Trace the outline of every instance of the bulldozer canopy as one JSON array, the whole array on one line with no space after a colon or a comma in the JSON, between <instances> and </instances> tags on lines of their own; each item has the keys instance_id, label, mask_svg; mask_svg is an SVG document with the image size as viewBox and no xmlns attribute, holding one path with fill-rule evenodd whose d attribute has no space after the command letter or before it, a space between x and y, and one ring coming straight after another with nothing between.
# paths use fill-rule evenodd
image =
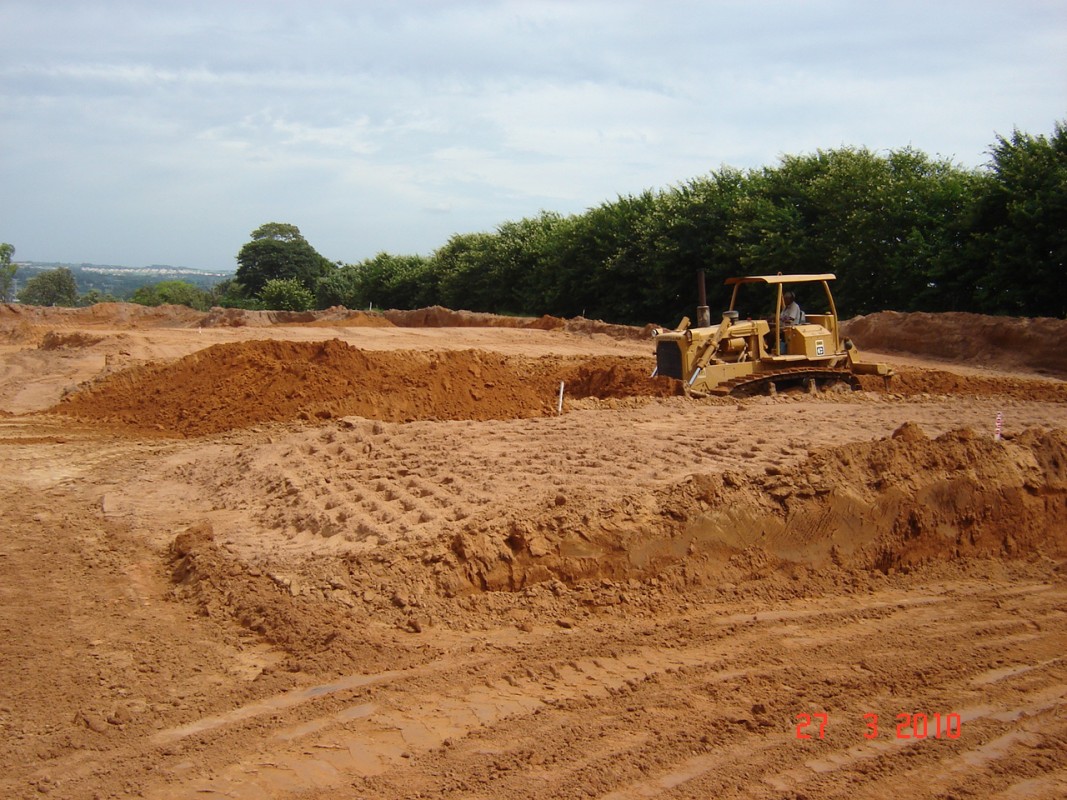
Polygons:
<instances>
[{"instance_id":1,"label":"bulldozer canopy","mask_svg":"<svg viewBox=\"0 0 1067 800\"><path fill-rule=\"evenodd\" d=\"M732 277L725 280L725 285L733 285L753 283L759 283L771 285L790 283L819 282L835 280L837 276L829 272L822 274L799 274Z\"/></svg>"}]
</instances>

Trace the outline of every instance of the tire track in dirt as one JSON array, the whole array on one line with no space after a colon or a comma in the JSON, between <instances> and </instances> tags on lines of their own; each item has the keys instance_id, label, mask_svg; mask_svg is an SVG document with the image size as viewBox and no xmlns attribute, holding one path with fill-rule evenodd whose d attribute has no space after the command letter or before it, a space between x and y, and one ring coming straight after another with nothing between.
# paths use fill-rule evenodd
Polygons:
<instances>
[{"instance_id":1,"label":"tire track in dirt","mask_svg":"<svg viewBox=\"0 0 1067 800\"><path fill-rule=\"evenodd\" d=\"M178 655L163 631L186 617L184 610L158 604L158 563L143 544L131 542L124 528L107 523L96 491L85 491L87 473L101 471L118 483L131 455L145 455L140 445L127 446L124 453L80 431L67 431L59 438L47 428L29 430L49 440L47 461L22 422L7 421L0 428L0 446L11 471L1 494L6 529L0 543L0 584L3 588L0 610L0 665L5 676L0 694L0 764L4 765L0 794L6 797L42 796L65 786L80 769L91 769L102 740L127 748L155 719L180 717L198 702L215 694L217 686L200 684L200 677L226 671L232 664L228 654L194 624L188 628ZM188 670L185 658L196 662L199 673Z\"/></svg>"},{"instance_id":2,"label":"tire track in dirt","mask_svg":"<svg viewBox=\"0 0 1067 800\"><path fill-rule=\"evenodd\" d=\"M199 796L266 797L293 790L292 776L302 776L307 785L322 790L343 782L345 772L366 777L384 773L407 753L439 747L449 738L463 738L478 728L496 725L507 719L570 703L600 701L620 691L680 670L717 668L712 680L732 680L744 674L751 665L730 666L728 655L738 643L723 637L714 647L674 648L662 649L643 647L623 655L553 661L524 667L518 679L509 671L502 677L484 677L477 687L460 693L435 694L422 691L418 684L407 688L397 687L392 702L416 703L411 712L391 704L384 708L366 702L295 727L283 728L267 752L227 769L222 777L189 787ZM350 723L342 737L302 743L300 752L280 753L278 745L342 722ZM830 610L792 613L794 618L835 616ZM728 618L716 622L718 628L737 623ZM260 703L256 710L263 714L271 703ZM367 685L380 683L376 676L366 678ZM176 733L163 733L159 738L170 741ZM304 690L302 698L316 694L315 690ZM335 687L321 687L324 692Z\"/></svg>"},{"instance_id":3,"label":"tire track in dirt","mask_svg":"<svg viewBox=\"0 0 1067 800\"><path fill-rule=\"evenodd\" d=\"M86 754L44 766L44 775L63 774L65 782L90 781L116 763L153 765L151 769L182 774L185 754L171 746L190 738L198 741L193 750L207 748L208 753L233 751L228 736L247 736L249 720L274 715L268 748L277 769L320 776L325 768L318 764L305 765L308 734L376 714L364 724L365 739L347 749L357 753L356 774L375 774L397 758L397 730L404 744L428 745L427 734L416 733L429 725L438 745L443 735L462 736L476 728L507 718L509 713L566 702L578 697L591 698L651 679L653 675L707 661L707 651L639 647L627 653L561 661L555 652L561 648L550 631L541 631L533 641L536 658L495 664L499 653L515 651L510 635L495 634L453 638L453 650L471 642L498 642L491 650L405 671L356 676L255 701L249 705L160 732L151 738L156 752L144 755L139 747L122 746L96 756ZM323 717L302 715L301 705L315 707L325 699L367 686L382 686L384 698L369 700L364 694L354 706L343 706ZM759 616L769 623L786 616L797 618L835 614L833 607L814 611L768 612ZM276 752L298 739L304 754L290 762ZM749 616L744 614L708 621L722 637L722 630ZM242 782L263 769L261 760L242 765ZM441 694L441 688L468 685L477 680L477 688L465 693L450 689ZM323 745L336 762L335 749L346 749L335 742ZM614 642L606 637L599 646L614 650ZM205 752L201 760L210 766L213 758ZM461 669L458 680L444 673Z\"/></svg>"},{"instance_id":4,"label":"tire track in dirt","mask_svg":"<svg viewBox=\"0 0 1067 800\"><path fill-rule=\"evenodd\" d=\"M961 714L967 735L953 741L862 740L862 709L872 705L852 698L830 714L855 717L833 747L794 739L795 713L825 697L816 685L860 685L854 673L879 673L879 660L894 649L875 645L906 641L914 630L927 626L957 648L974 637L966 614L951 613L959 594L908 597L895 590L855 605L839 597L807 610L798 603L757 614L708 612L675 619L664 641L698 640L689 646L643 645L631 638L623 645L606 633L590 640L577 630L537 630L522 643L494 649L494 659L363 678L372 689L324 714L276 720L269 740L209 778L158 788L153 797L285 797L361 784L374 796L401 797L407 789L390 792L390 775L447 797L451 791L447 774L461 775L469 790L518 791L529 797L571 797L596 772L595 794L618 799L729 790L734 765L743 760L748 776L757 775L767 797L801 790L828 797L874 764L895 774L938 747L936 759L920 768L955 775L955 763L990 771L1035 736L1026 719L1062 712L1065 690L1060 659L996 675L998 701L944 708ZM913 656L909 679L889 693L868 687L869 701L910 709L989 694L989 675L936 663L936 654ZM1051 647L1065 631L1062 615L1048 614L1046 642ZM982 748L969 738L971 730L1003 736L1004 747ZM646 765L644 777L626 782L632 769L616 770L620 760ZM1029 586L1035 593L1062 603L1067 593L1045 586ZM990 594L973 587L967 603L989 604ZM980 664L983 651L1011 646L985 642L973 653ZM696 753L680 759L687 749L664 745L689 740ZM232 750L210 737L205 743L210 749ZM585 655L571 658L565 653L577 643ZM311 687L300 694L310 702L318 690ZM809 662L795 658L797 647L803 647ZM829 709L843 702L835 693ZM802 687L818 674L815 687ZM678 708L678 697L693 698ZM980 765L971 750L984 754Z\"/></svg>"},{"instance_id":5,"label":"tire track in dirt","mask_svg":"<svg viewBox=\"0 0 1067 800\"><path fill-rule=\"evenodd\" d=\"M567 797L582 794L612 797L694 796L698 797L743 795L747 797L780 796L772 785L761 794L759 780L773 778L781 772L782 761L791 765L805 781L815 779L822 782L812 796L819 796L827 775L835 769L833 756L813 763L814 769L806 764L812 759L798 748L803 744L790 737L792 721L780 727L770 726L770 734L778 737L778 742L769 746L766 737L752 736L748 730L755 716L750 709L741 708L729 729L728 741L707 741L694 735L688 738L690 748L711 751L660 764L661 769L649 769L660 757L655 747L628 751L619 761L599 765L591 774L580 765L571 750L585 754L587 744L609 734L617 720L594 726L579 739L567 735L569 726L590 726L589 719L575 720L583 712L577 709L553 731L536 736L539 745L538 762L553 762L557 782L544 785L544 769L524 771L521 766L500 770L484 770L476 776L480 782L475 791L458 791L460 796L471 794L506 794L509 790L520 791L527 797ZM676 710L686 688L706 687L706 674L688 668L682 671L682 680L643 685L629 697L632 710L654 708L667 694ZM497 766L508 765L507 753L519 755L521 748L509 751L507 747L494 748L492 739L480 736L472 743L469 757L492 756ZM653 719L645 726L631 720L634 729L655 731L662 747L673 737L682 743L688 733L685 726L675 730L666 730L662 720ZM601 791L607 775L624 775L635 771L654 775ZM697 708L692 708L689 722L697 733L706 729L716 730L712 721ZM769 696L760 693L758 702L760 706L780 707L781 700L772 691ZM895 629L894 634L906 635L913 622L906 613L897 625L887 626ZM749 695L748 699L733 698L733 706L741 705L753 697L753 688L735 684L736 693ZM742 673L766 678L775 669L746 668ZM889 741L882 749L889 751L894 762L901 749ZM812 673L821 674L827 663L814 662L810 667ZM567 742L567 752L553 749L551 743L558 740ZM428 780L425 788L435 791L445 787ZM848 637L840 647L850 647L857 643L855 637ZM852 764L842 756L836 756L843 769ZM755 690L765 690L767 682L761 680ZM877 634L869 632L864 636L888 636L887 631ZM723 779L718 777L719 771L726 771L730 777ZM736 642L739 650L746 646L746 640ZM854 776L847 790L855 791ZM446 764L455 766L456 757L451 757ZM898 756L910 765L910 756ZM770 681L776 688L784 681ZM561 775L573 767L577 772ZM800 783L796 774L791 781ZM924 606L925 611L938 607ZM399 797L400 793L382 796ZM500 741L508 735L501 732ZM801 672L792 665L788 669ZM787 676L786 683L795 684ZM1053 693L1062 690L1053 686Z\"/></svg>"},{"instance_id":6,"label":"tire track in dirt","mask_svg":"<svg viewBox=\"0 0 1067 800\"><path fill-rule=\"evenodd\" d=\"M727 769L736 761L744 761L746 777L750 779L759 774L765 749L750 741L745 741L734 747L719 747L707 755L699 755L685 760L650 779L643 779L622 789L607 793L608 797L646 797L664 795L677 796L672 792L685 784L687 791L683 795L710 796L712 792L720 793L732 787L707 774L713 770ZM825 776L839 769L854 767L851 757L853 751L849 750L845 755L837 754L812 762L805 762L799 774L805 780L816 778L825 783ZM782 791L794 788L799 782L794 768L792 786L779 785L772 787ZM746 796L760 796L760 792L749 783L744 792ZM814 796L830 796L824 793L825 786L811 787ZM855 779L847 780L849 792L855 792ZM892 750L896 746L896 742L883 744L882 749ZM812 664L812 672L817 671L819 665ZM1060 690L1053 686L1054 693L1059 696ZM878 752L877 746L872 752ZM966 721L973 721L973 716Z\"/></svg>"}]
</instances>

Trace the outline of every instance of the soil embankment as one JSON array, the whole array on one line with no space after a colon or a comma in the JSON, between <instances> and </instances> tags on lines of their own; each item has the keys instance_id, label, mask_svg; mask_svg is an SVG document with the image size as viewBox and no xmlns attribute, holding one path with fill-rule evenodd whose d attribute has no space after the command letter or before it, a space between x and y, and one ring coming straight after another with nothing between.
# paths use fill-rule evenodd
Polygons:
<instances>
[{"instance_id":1,"label":"soil embankment","mask_svg":"<svg viewBox=\"0 0 1067 800\"><path fill-rule=\"evenodd\" d=\"M999 317L966 313L907 313L887 311L850 319L842 325L843 333L854 338L860 347L886 353L908 354L935 358L954 363L1009 370L1026 370L1067 380L1067 349L1063 344L1067 337L1067 321L1048 318Z\"/></svg>"}]
</instances>

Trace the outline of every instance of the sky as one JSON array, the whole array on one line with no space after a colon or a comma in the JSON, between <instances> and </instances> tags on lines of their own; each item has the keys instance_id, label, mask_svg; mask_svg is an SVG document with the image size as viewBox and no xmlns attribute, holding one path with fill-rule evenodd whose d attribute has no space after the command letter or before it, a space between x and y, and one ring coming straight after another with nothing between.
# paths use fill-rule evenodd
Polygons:
<instances>
[{"instance_id":1,"label":"sky","mask_svg":"<svg viewBox=\"0 0 1067 800\"><path fill-rule=\"evenodd\" d=\"M272 221L296 224L313 247L330 260L353 263L381 252L428 255L456 234L484 231L546 210L570 215L645 189L665 189L725 166L750 169L776 165L781 157L853 145L879 151L911 147L971 169L986 166L995 137L1019 131L1046 135L1067 118L1067 3L1063 0L721 0L476 0L458 1L100 0L0 0L0 240L16 246L15 260L233 270L237 252L257 226Z\"/></svg>"}]
</instances>

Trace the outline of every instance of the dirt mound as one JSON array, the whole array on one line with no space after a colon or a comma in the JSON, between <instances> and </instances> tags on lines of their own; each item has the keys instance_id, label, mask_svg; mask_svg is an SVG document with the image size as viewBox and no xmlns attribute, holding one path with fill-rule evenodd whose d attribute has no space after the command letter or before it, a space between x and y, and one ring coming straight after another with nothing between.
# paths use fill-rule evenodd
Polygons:
<instances>
[{"instance_id":1,"label":"dirt mound","mask_svg":"<svg viewBox=\"0 0 1067 800\"><path fill-rule=\"evenodd\" d=\"M682 382L674 379L650 376L647 360L603 357L589 359L561 372L560 379L564 382L566 395L581 398L594 397L600 399L633 397L638 396L661 397L680 396L684 394Z\"/></svg>"},{"instance_id":2,"label":"dirt mound","mask_svg":"<svg viewBox=\"0 0 1067 800\"><path fill-rule=\"evenodd\" d=\"M568 332L587 334L603 334L619 340L651 340L651 331L658 326L651 324L647 324L641 327L633 326L619 325L598 320L590 320L580 316L565 321L564 330Z\"/></svg>"},{"instance_id":3,"label":"dirt mound","mask_svg":"<svg viewBox=\"0 0 1067 800\"><path fill-rule=\"evenodd\" d=\"M984 366L1017 369L1021 368L1067 379L1067 350L1062 346L1067 334L1067 321L1048 318L1020 318L988 316L968 313L906 313L887 311L847 320L842 326L842 332L855 339L860 347L888 353L907 353Z\"/></svg>"},{"instance_id":4,"label":"dirt mound","mask_svg":"<svg viewBox=\"0 0 1067 800\"><path fill-rule=\"evenodd\" d=\"M383 316L398 327L496 327L517 328L530 327L530 318L513 317L484 313L464 311L456 311L440 306L432 306L418 309L406 310L393 309L382 311ZM542 326L551 324L552 327L541 327L544 329L561 328L563 320L546 316L542 318Z\"/></svg>"},{"instance_id":5,"label":"dirt mound","mask_svg":"<svg viewBox=\"0 0 1067 800\"><path fill-rule=\"evenodd\" d=\"M54 411L76 416L118 421L129 425L183 435L201 435L268 422L354 415L390 421L436 418L485 419L534 416L547 412L552 392L525 382L518 371L508 368L505 357L480 352L452 351L431 354L405 351L379 352L359 350L337 340L314 343L263 341L216 345L167 365L142 367L119 374L65 399Z\"/></svg>"},{"instance_id":6,"label":"dirt mound","mask_svg":"<svg viewBox=\"0 0 1067 800\"><path fill-rule=\"evenodd\" d=\"M517 317L466 311L455 311L439 306L412 310L388 310L383 312L383 316L398 327L494 327L543 330L555 330L589 335L602 334L621 340L648 339L653 326L639 327L620 325L579 317L567 319L545 315L537 318L529 317Z\"/></svg>"},{"instance_id":7,"label":"dirt mound","mask_svg":"<svg viewBox=\"0 0 1067 800\"><path fill-rule=\"evenodd\" d=\"M544 330L563 330L569 321L546 315L539 318L515 317L485 313L453 310L439 306L410 310L357 311L338 306L321 311L292 312L288 311L259 311L230 308L214 308L200 323L205 327L263 327L275 325L348 326L393 326L415 328L465 327L530 328Z\"/></svg>"},{"instance_id":8,"label":"dirt mound","mask_svg":"<svg viewBox=\"0 0 1067 800\"><path fill-rule=\"evenodd\" d=\"M364 311L352 310L339 306L323 310L298 312L214 307L207 314L182 306L149 307L124 303L102 303L86 308L48 308L11 304L0 306L0 333L16 329L19 323L57 327L85 326L172 327L268 327L280 325L299 325L317 327L400 327L419 328L462 327L527 329L570 332L589 335L602 334L621 340L647 339L652 325L642 328L613 324L579 317L569 320L547 315L540 317L520 317L452 310L438 306L412 310Z\"/></svg>"},{"instance_id":9,"label":"dirt mound","mask_svg":"<svg viewBox=\"0 0 1067 800\"><path fill-rule=\"evenodd\" d=\"M0 327L0 343L9 344L21 344L35 342L39 339L39 334L33 326L22 321Z\"/></svg>"},{"instance_id":10,"label":"dirt mound","mask_svg":"<svg viewBox=\"0 0 1067 800\"><path fill-rule=\"evenodd\" d=\"M391 327L392 323L379 314L348 310L342 307L335 307L321 311L265 311L215 307L198 321L199 326L207 328L220 327L269 327L277 325L298 325L336 327Z\"/></svg>"},{"instance_id":11,"label":"dirt mound","mask_svg":"<svg viewBox=\"0 0 1067 800\"><path fill-rule=\"evenodd\" d=\"M214 308L198 322L203 327L267 327L277 325L295 325L341 327L468 328L499 328L562 331L591 335L599 333L623 340L648 338L650 326L643 328L619 325L578 317L570 320L546 315L539 317L519 317L467 311L456 311L440 306L434 306L411 310L355 311L339 306L321 311L292 312L288 311L258 311L230 308Z\"/></svg>"},{"instance_id":12,"label":"dirt mound","mask_svg":"<svg viewBox=\"0 0 1067 800\"><path fill-rule=\"evenodd\" d=\"M202 312L181 305L166 305L151 307L128 303L99 303L92 306L79 308L43 307L18 304L0 304L0 331L12 329L21 323L34 326L46 326L52 328L77 327L120 327L141 328L164 327L192 327L203 316Z\"/></svg>"},{"instance_id":13,"label":"dirt mound","mask_svg":"<svg viewBox=\"0 0 1067 800\"><path fill-rule=\"evenodd\" d=\"M597 497L557 494L509 511L505 517L474 519L453 539L452 550L465 585L474 590L518 590L540 581L645 578L669 570L737 581L799 565L807 569L905 570L927 562L977 556L1027 557L1035 553L1067 554L1067 432L1030 430L1012 440L997 442L962 429L931 440L916 426L908 424L886 439L834 448L815 453L792 470L769 467L765 474L693 474L685 482L607 502ZM458 591L453 582L445 590Z\"/></svg>"},{"instance_id":14,"label":"dirt mound","mask_svg":"<svg viewBox=\"0 0 1067 800\"><path fill-rule=\"evenodd\" d=\"M417 352L413 351L362 351L335 339L322 342L255 341L212 346L170 364L139 367L104 378L100 383L66 397L53 411L79 417L116 422L142 429L153 429L169 435L201 435L268 422L353 416L395 422L423 419L512 419L553 413L559 380L572 373L556 362L513 358L480 351ZM675 391L674 382L649 380L635 372L634 359L597 359L594 366L576 366L581 396L614 396L626 390L633 394L662 394ZM607 373L599 382L593 376L598 369Z\"/></svg>"},{"instance_id":15,"label":"dirt mound","mask_svg":"<svg viewBox=\"0 0 1067 800\"><path fill-rule=\"evenodd\" d=\"M3 347L4 407L39 410L58 401L58 388L125 367L78 397L92 423L26 412L0 420L5 528L0 541L0 661L9 664L0 710L3 797L298 797L527 796L847 797L865 784L870 794L1062 797L1067 720L1062 713L1067 625L1067 402L1033 402L1026 381L1019 399L974 395L979 382L967 377L950 396L785 393L746 400L614 397L648 390L649 345L525 330L346 330L350 343L418 350L372 355L338 344L233 343L243 338L320 339L343 334L314 328L129 330L71 325L55 317L31 325L34 339ZM535 387L548 417L392 422L351 417L318 421L355 397L391 412L471 414L467 395L499 388L511 394ZM160 442L95 420L154 422L174 434L305 415L314 423ZM896 723L904 710L913 721L955 718L958 737L903 741ZM47 332L106 336L92 347L46 351L36 346ZM831 717L825 739L801 740L798 718L816 711ZM950 378L935 371L911 375L908 392L938 394ZM566 383L565 404L583 392L609 399L573 400L574 413L554 414L559 381ZM504 348L507 358L473 351L433 356L460 347ZM869 712L882 720L879 737L865 739ZM993 442L993 419L1002 408L1004 441Z\"/></svg>"},{"instance_id":16,"label":"dirt mound","mask_svg":"<svg viewBox=\"0 0 1067 800\"><path fill-rule=\"evenodd\" d=\"M43 337L38 349L48 350L71 349L89 347L103 341L104 337L96 336L80 332L65 334L50 331Z\"/></svg>"},{"instance_id":17,"label":"dirt mound","mask_svg":"<svg viewBox=\"0 0 1067 800\"><path fill-rule=\"evenodd\" d=\"M288 653L291 659L283 666L291 671L372 669L383 667L381 645L371 641L363 619L338 614L335 609L318 602L308 594L298 577L278 572L268 572L236 562L217 546L210 523L198 523L177 536L170 547L168 558L174 597L195 605L202 616L233 621ZM343 584L335 578L334 583L339 590Z\"/></svg>"},{"instance_id":18,"label":"dirt mound","mask_svg":"<svg viewBox=\"0 0 1067 800\"><path fill-rule=\"evenodd\" d=\"M943 370L898 366L887 384L883 378L875 376L860 376L860 387L867 391L909 397L924 395L947 396L997 397L1014 399L1053 402L1067 402L1067 383L1042 379L1029 380L1022 378L960 374Z\"/></svg>"},{"instance_id":19,"label":"dirt mound","mask_svg":"<svg viewBox=\"0 0 1067 800\"><path fill-rule=\"evenodd\" d=\"M336 306L316 313L316 320L305 324L312 327L394 327L393 323L380 313L372 312L352 311L342 306Z\"/></svg>"},{"instance_id":20,"label":"dirt mound","mask_svg":"<svg viewBox=\"0 0 1067 800\"><path fill-rule=\"evenodd\" d=\"M241 309L215 307L206 313L181 305L145 306L133 303L100 303L84 308L41 307L18 304L0 304L0 335L12 339L10 332L40 326L54 328L84 327L175 328L206 327L268 327L276 325L301 325L343 327L388 327L392 324L380 314L354 311L339 306L319 311L296 312L284 311L253 311Z\"/></svg>"}]
</instances>

